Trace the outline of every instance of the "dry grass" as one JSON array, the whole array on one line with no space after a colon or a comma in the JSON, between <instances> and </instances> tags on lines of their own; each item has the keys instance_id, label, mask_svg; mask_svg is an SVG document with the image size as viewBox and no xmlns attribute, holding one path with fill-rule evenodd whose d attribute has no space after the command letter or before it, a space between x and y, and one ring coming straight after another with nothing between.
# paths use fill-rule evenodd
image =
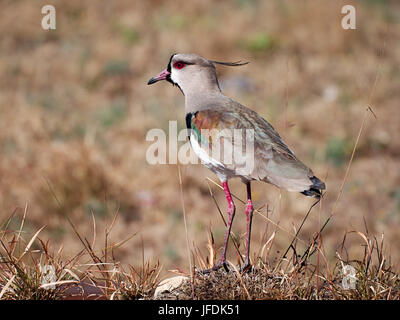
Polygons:
<instances>
[{"instance_id":1,"label":"dry grass","mask_svg":"<svg viewBox=\"0 0 400 320\"><path fill-rule=\"evenodd\" d=\"M254 183L253 196L259 214L255 214L252 242L253 262L261 258L260 272L276 274L278 263L297 232L293 246L302 256L334 209L334 213L322 234L324 252L316 251L311 262L320 269L316 274L338 276L334 267L324 273L327 265L340 267L337 252L348 261L363 261L365 253L361 248L360 237L349 234L349 230L362 230L368 240L384 236L392 271L396 274L399 265L400 161L399 110L400 60L400 7L398 1L251 1L134 1L52 1L57 10L57 30L44 32L40 27L40 9L47 1L1 1L0 8L4 15L0 22L2 37L0 44L0 212L2 248L1 286L16 284L21 288L20 298L51 295L50 291L39 290L41 275L39 264L48 260L54 265L58 281L76 280L66 269L71 270L84 283L96 282L100 289L94 295L106 297L149 297L159 277L167 276L170 269L190 270L190 263L209 264L212 255L203 253L211 226L217 254L223 238L224 225L217 211L225 212L224 194L205 177L213 177L207 169L192 165L181 168L181 180L175 165L150 166L145 159L147 131L155 127L167 129L168 120L179 120L179 127L184 127L183 100L179 91L166 84L146 87L147 80L162 69L172 52L195 52L216 60L244 60L252 62L244 68L218 68L222 87L227 94L258 112L272 123L295 153L327 183L328 189L321 205L314 208L298 233L299 226L313 201L300 195L282 192L266 184ZM236 263L240 261L245 228L244 209L237 200L237 213L233 228L234 245L230 245L228 258ZM357 11L357 30L345 31L340 26L341 6L353 3ZM354 155L351 170L346 174L366 106L371 106L378 119L369 116ZM232 181L230 189L241 199L246 189L239 181ZM45 224L27 253L18 261L31 239ZM346 252L340 252L342 234L348 234ZM304 277L319 286L326 280ZM284 274L299 275L285 265ZM17 298L7 289L2 298ZM145 261L159 261L164 267L160 268ZM361 275L365 265L353 265ZM195 258L189 260L187 242ZM184 203L186 224L183 220L182 199ZM389 282L382 281L383 288L390 288ZM367 279L375 279L369 268Z\"/></svg>"},{"instance_id":2,"label":"dry grass","mask_svg":"<svg viewBox=\"0 0 400 320\"><path fill-rule=\"evenodd\" d=\"M44 227L38 230L31 239L27 240L22 233L23 221L19 230L15 232L7 229L10 219L8 219L3 226L4 231L0 232L0 299L13 300L48 300L71 299L138 299L151 298L159 282L159 276L161 269L158 263L153 266L143 260L141 267L127 266L128 271L113 257L113 249L124 244L119 243L108 246L106 241L103 248L100 252L94 250L88 240L76 232L75 226L71 225L84 248L78 253L68 260L64 255L61 247L56 254L50 250L49 242L43 242L39 236ZM112 228L111 224L110 229L106 230L106 235Z\"/></svg>"},{"instance_id":3,"label":"dry grass","mask_svg":"<svg viewBox=\"0 0 400 320\"><path fill-rule=\"evenodd\" d=\"M294 253L291 258L282 257L279 261L271 263L268 256L264 257L258 256L255 260L253 269L246 273L240 273L238 267L231 263L228 272L222 269L205 275L200 271L194 271L188 281L177 289L159 294L157 300L170 299L221 300L272 299L344 299L367 300L373 299L396 300L400 299L400 279L393 267L384 245L384 239L370 238L369 233L355 232L345 233L337 260L333 267L328 265L323 247L314 242L310 243L302 255L297 250L296 246L291 246L290 251ZM0 235L0 299L11 300L117 299L131 300L146 299L153 299L154 292L160 282L160 273L162 269L157 262L154 266L143 260L141 267L127 266L128 272L112 255L113 248L105 246L100 254L92 249L88 241L77 234L84 248L71 259L66 259L62 254L62 248L55 253L51 251L49 243L44 243L39 237L42 227L28 241L21 232L9 232L3 231ZM347 256L346 240L354 233L364 241L362 260L353 259ZM192 252L194 258L198 260L200 269L212 267L216 257L215 244L210 231L208 256L205 260L200 251ZM346 288L343 283L346 274L345 267L354 266L354 287ZM318 249L323 257L321 265L315 263L313 247ZM269 246L274 238L266 240L265 246ZM54 272L49 278L49 272Z\"/></svg>"},{"instance_id":4,"label":"dry grass","mask_svg":"<svg viewBox=\"0 0 400 320\"><path fill-rule=\"evenodd\" d=\"M361 261L354 261L350 264L355 266L357 282L354 289L344 289L342 285L343 277L342 263L337 263L334 267L332 272L325 275L316 274L316 266L312 265L294 268L289 273L282 270L275 271L273 267L265 265L261 262L255 267L254 271L242 275L236 271L232 270L227 274L224 270L204 275L200 273L195 275L193 285L189 281L179 289L161 295L158 299L185 299L208 300L243 300L252 299L259 300L263 299L306 300L329 300L334 299L343 300L368 300L372 299L395 300L400 300L400 280L398 275L392 272L383 260L380 266L367 266ZM317 276L319 280L317 285Z\"/></svg>"}]
</instances>

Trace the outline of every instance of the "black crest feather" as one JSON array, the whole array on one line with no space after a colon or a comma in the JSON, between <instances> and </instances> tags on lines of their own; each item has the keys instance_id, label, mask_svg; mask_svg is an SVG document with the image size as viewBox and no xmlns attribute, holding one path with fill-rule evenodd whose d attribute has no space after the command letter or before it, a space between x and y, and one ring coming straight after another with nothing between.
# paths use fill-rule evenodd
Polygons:
<instances>
[{"instance_id":1,"label":"black crest feather","mask_svg":"<svg viewBox=\"0 0 400 320\"><path fill-rule=\"evenodd\" d=\"M215 64L218 64L226 66L242 66L247 64L250 62L243 62L239 60L240 61L230 62L223 62L211 60L208 60L211 62Z\"/></svg>"}]
</instances>

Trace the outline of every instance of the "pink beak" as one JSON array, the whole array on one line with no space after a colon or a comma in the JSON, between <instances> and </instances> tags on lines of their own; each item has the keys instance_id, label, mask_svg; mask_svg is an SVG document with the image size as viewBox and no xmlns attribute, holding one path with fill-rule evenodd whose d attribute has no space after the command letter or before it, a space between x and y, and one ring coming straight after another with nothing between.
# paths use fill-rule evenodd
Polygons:
<instances>
[{"instance_id":1,"label":"pink beak","mask_svg":"<svg viewBox=\"0 0 400 320\"><path fill-rule=\"evenodd\" d=\"M148 82L147 84L150 85L157 82L161 80L166 80L167 78L171 73L166 69L161 72L161 73L156 76L151 78Z\"/></svg>"}]
</instances>

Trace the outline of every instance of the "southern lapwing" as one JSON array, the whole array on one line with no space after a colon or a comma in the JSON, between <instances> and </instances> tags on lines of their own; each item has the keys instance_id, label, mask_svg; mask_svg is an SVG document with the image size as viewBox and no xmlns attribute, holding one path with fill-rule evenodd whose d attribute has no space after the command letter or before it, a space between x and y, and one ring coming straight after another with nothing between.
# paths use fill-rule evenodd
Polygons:
<instances>
[{"instance_id":1,"label":"southern lapwing","mask_svg":"<svg viewBox=\"0 0 400 320\"><path fill-rule=\"evenodd\" d=\"M228 185L228 179L238 177L246 184L247 192L247 205L245 210L247 221L246 252L244 270L251 267L249 258L252 216L253 208L250 183L254 180L263 181L292 192L299 192L305 195L320 198L326 185L313 174L312 170L302 163L287 146L282 140L280 136L268 122L252 110L229 98L222 93L218 82L215 65L236 66L247 64L239 62L220 62L206 59L196 54L173 54L170 59L167 68L159 74L148 81L148 85L165 80L179 87L185 97L186 124L191 133L189 137L192 148L203 164L216 174L222 183L228 205L228 220L221 258L215 267L207 271L216 270L222 266L227 270L226 259L226 251L232 223L235 213L235 206ZM228 129L232 131L239 129L246 131L246 138L242 137L236 140L236 135L228 141L233 145L237 145L236 141L244 142L244 148L250 140L252 144L252 150L253 164L244 168L248 169L243 171L243 162L237 161L235 155L228 159L217 157L211 151L215 141L222 144L226 143L227 137L219 133Z\"/></svg>"}]
</instances>

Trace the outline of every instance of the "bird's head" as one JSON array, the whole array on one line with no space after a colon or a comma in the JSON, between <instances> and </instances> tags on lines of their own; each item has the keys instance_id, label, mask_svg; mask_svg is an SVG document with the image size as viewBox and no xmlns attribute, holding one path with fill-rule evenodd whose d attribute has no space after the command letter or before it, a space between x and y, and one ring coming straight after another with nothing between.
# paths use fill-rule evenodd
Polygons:
<instances>
[{"instance_id":1,"label":"bird's head","mask_svg":"<svg viewBox=\"0 0 400 320\"><path fill-rule=\"evenodd\" d=\"M240 61L236 62L220 62L206 59L196 54L173 54L170 58L167 68L157 75L148 81L148 85L152 84L161 80L166 80L173 84L178 86L184 94L190 93L191 91L210 90L216 90L220 91L215 68L215 64L218 64L230 66L240 66L248 63L249 62L241 63Z\"/></svg>"}]
</instances>

